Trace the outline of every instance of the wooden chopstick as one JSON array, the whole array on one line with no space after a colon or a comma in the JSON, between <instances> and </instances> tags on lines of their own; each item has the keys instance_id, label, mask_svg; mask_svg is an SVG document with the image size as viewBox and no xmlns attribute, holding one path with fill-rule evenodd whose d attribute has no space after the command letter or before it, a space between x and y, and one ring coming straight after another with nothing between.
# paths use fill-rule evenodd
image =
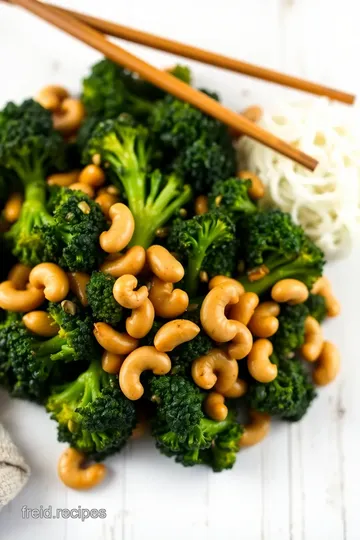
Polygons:
<instances>
[{"instance_id":1,"label":"wooden chopstick","mask_svg":"<svg viewBox=\"0 0 360 540\"><path fill-rule=\"evenodd\" d=\"M95 29L111 36L116 37L139 44L198 61L231 71L239 73L259 79L318 95L348 104L353 104L355 100L355 96L351 94L296 77L245 62L229 57L152 34L71 10L53 6L60 11L73 16L86 23Z\"/></svg>"},{"instance_id":2,"label":"wooden chopstick","mask_svg":"<svg viewBox=\"0 0 360 540\"><path fill-rule=\"evenodd\" d=\"M219 103L203 93L198 91L169 74L154 67L109 41L100 33L77 19L54 8L41 3L36 0L10 0L11 3L22 7L99 51L111 60L136 73L141 77L178 98L191 104L207 114L216 118L236 131L248 136L313 171L318 163L314 158L300 151L274 135L261 128L244 117L226 108Z\"/></svg>"}]
</instances>

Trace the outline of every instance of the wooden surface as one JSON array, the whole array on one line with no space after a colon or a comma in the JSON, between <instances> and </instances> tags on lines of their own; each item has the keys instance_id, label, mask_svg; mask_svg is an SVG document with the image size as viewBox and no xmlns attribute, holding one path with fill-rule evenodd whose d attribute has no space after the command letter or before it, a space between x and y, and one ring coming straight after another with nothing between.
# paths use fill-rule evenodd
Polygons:
<instances>
[{"instance_id":1,"label":"wooden surface","mask_svg":"<svg viewBox=\"0 0 360 540\"><path fill-rule=\"evenodd\" d=\"M203 468L185 469L158 454L148 438L129 446L124 453L108 461L110 473L106 483L90 493L79 493L65 489L56 478L56 462L62 446L56 442L55 426L40 408L27 403L10 401L6 395L0 393L0 420L10 431L32 467L32 478L22 494L0 513L0 538L8 540L52 539L71 540L79 538L90 540L165 540L235 538L253 540L359 540L360 470L359 466L360 434L359 354L357 344L360 322L358 311L360 252L358 248L347 261L332 263L328 271L343 306L342 318L326 324L326 335L340 345L343 361L341 376L333 385L321 391L308 416L301 424L274 424L270 437L259 446L240 453L236 467L230 472L215 474ZM86 11L127 24L304 77L360 94L360 76L357 67L360 47L360 35L358 31L358 4L352 0L225 0L220 3L201 0L183 0L177 3L162 0L123 2L111 0L70 0L62 6ZM10 99L19 100L36 92L42 85L57 82L77 91L80 79L97 56L89 49L32 17L0 3L0 103ZM251 103L267 103L291 93L270 85L193 63L198 84L219 90L228 106L238 110ZM21 510L24 505L33 508L45 507L60 508L106 508L107 519L23 519ZM162 67L173 64L173 57L132 45L128 49Z\"/></svg>"}]
</instances>

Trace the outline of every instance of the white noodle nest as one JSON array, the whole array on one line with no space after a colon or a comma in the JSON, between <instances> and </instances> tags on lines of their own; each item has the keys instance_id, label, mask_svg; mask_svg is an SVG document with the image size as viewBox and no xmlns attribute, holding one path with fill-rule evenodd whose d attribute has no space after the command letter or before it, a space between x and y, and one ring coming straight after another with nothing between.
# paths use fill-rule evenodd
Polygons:
<instances>
[{"instance_id":1,"label":"white noodle nest","mask_svg":"<svg viewBox=\"0 0 360 540\"><path fill-rule=\"evenodd\" d=\"M300 224L306 232L324 251L327 257L332 258L347 255L360 228L360 139L358 111L352 107L346 107L330 102L326 99L313 98L295 103L284 103L271 112L265 112L259 125L317 159L319 164L314 173L309 171L258 143L245 137L240 138L237 144L240 166L255 172L260 176L267 188L263 204L267 206L275 206L291 214L296 223Z\"/></svg>"}]
</instances>

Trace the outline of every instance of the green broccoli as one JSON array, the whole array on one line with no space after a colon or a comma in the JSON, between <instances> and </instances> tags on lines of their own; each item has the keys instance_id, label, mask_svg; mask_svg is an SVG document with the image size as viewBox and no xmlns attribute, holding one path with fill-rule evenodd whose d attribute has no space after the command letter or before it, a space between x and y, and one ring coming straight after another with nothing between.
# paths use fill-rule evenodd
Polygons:
<instances>
[{"instance_id":1,"label":"green broccoli","mask_svg":"<svg viewBox=\"0 0 360 540\"><path fill-rule=\"evenodd\" d=\"M235 227L229 218L218 212L210 212L203 215L196 216L188 220L175 219L173 223L167 241L168 250L178 253L186 267L185 276L185 288L191 297L195 296L198 289L200 272L205 270L210 278L218 274L229 275L235 270L236 262L236 248Z\"/></svg>"},{"instance_id":2,"label":"green broccoli","mask_svg":"<svg viewBox=\"0 0 360 540\"><path fill-rule=\"evenodd\" d=\"M100 272L93 272L86 289L87 298L92 315L95 321L101 321L116 327L123 317L123 309L116 301L113 295L113 287L116 280L111 275Z\"/></svg>"},{"instance_id":3,"label":"green broccoli","mask_svg":"<svg viewBox=\"0 0 360 540\"><path fill-rule=\"evenodd\" d=\"M120 450L128 440L136 424L136 413L134 403L125 398L121 391L116 377L103 371L99 360L95 358L91 362L89 367L74 381L66 384L54 391L47 400L46 407L51 416L58 424L58 437L60 442L67 442L72 446L85 453L91 458L100 460Z\"/></svg>"},{"instance_id":4,"label":"green broccoli","mask_svg":"<svg viewBox=\"0 0 360 540\"><path fill-rule=\"evenodd\" d=\"M288 359L280 357L279 359L274 353L271 357L271 362L278 364L278 374L276 379L271 382L266 384L253 381L249 386L247 396L247 400L251 408L271 415L278 416L289 421L298 421L304 416L316 395L315 389L309 378L308 374L298 358Z\"/></svg>"},{"instance_id":5,"label":"green broccoli","mask_svg":"<svg viewBox=\"0 0 360 540\"><path fill-rule=\"evenodd\" d=\"M248 191L251 186L251 180L241 180L238 178L229 178L223 181L221 180L214 183L209 194L209 209L212 210L218 209L222 212L231 217L234 222L246 214L252 214L257 212L257 208L253 201L252 202L249 196Z\"/></svg>"},{"instance_id":6,"label":"green broccoli","mask_svg":"<svg viewBox=\"0 0 360 540\"><path fill-rule=\"evenodd\" d=\"M324 321L327 316L327 312L325 298L320 295L310 294L308 299L305 304L309 310L309 314L317 320L320 324Z\"/></svg>"},{"instance_id":7,"label":"green broccoli","mask_svg":"<svg viewBox=\"0 0 360 540\"><path fill-rule=\"evenodd\" d=\"M277 353L281 356L288 356L302 346L304 342L305 332L305 320L309 313L308 309L305 304L292 305L284 304L281 307L281 311L278 317L279 324L279 328L275 335L271 339L272 342Z\"/></svg>"},{"instance_id":8,"label":"green broccoli","mask_svg":"<svg viewBox=\"0 0 360 540\"><path fill-rule=\"evenodd\" d=\"M164 178L158 170L149 174L147 170L151 149L148 144L148 133L146 129L140 126L134 128L128 116L124 116L116 120L109 120L98 125L84 153L84 159L89 162L94 154L100 154L103 160L108 163L116 175L117 183L121 185L125 193L128 205L135 219L135 232L131 241L131 245L140 245L147 249L154 240L157 230L170 220L175 213L191 199L191 190L189 186L184 186L181 178L174 174Z\"/></svg>"}]
</instances>

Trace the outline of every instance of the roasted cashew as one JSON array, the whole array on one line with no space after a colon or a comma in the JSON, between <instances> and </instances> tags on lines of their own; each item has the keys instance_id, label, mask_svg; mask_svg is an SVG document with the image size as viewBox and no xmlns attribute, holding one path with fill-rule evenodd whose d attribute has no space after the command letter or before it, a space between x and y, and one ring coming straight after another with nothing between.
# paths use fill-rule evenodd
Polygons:
<instances>
[{"instance_id":1,"label":"roasted cashew","mask_svg":"<svg viewBox=\"0 0 360 540\"><path fill-rule=\"evenodd\" d=\"M212 340L219 342L224 342L231 341L239 331L239 322L228 319L225 314L225 308L229 305L236 304L239 300L240 296L239 289L231 283L226 282L211 289L204 299L200 311L200 320L205 331Z\"/></svg>"},{"instance_id":2,"label":"roasted cashew","mask_svg":"<svg viewBox=\"0 0 360 540\"><path fill-rule=\"evenodd\" d=\"M85 116L85 111L84 107L82 103L79 99L71 98L65 98L60 104L60 106L54 111L52 116L53 120L54 129L60 132L65 135L68 135L78 130Z\"/></svg>"},{"instance_id":3,"label":"roasted cashew","mask_svg":"<svg viewBox=\"0 0 360 540\"><path fill-rule=\"evenodd\" d=\"M315 383L320 386L323 386L328 384L334 380L338 374L340 369L340 354L338 348L332 343L328 341L325 341L321 352L318 358L316 366L313 372L313 379Z\"/></svg>"},{"instance_id":4,"label":"roasted cashew","mask_svg":"<svg viewBox=\"0 0 360 540\"><path fill-rule=\"evenodd\" d=\"M110 208L109 215L112 223L108 231L101 233L100 238L100 244L103 250L108 253L115 253L123 250L130 242L134 232L135 222L132 214L129 208L125 205L121 203L116 203Z\"/></svg>"},{"instance_id":5,"label":"roasted cashew","mask_svg":"<svg viewBox=\"0 0 360 540\"><path fill-rule=\"evenodd\" d=\"M210 392L206 397L204 403L204 410L208 417L214 420L219 422L225 420L228 414L228 409L225 404L225 399L223 395L217 392Z\"/></svg>"},{"instance_id":6,"label":"roasted cashew","mask_svg":"<svg viewBox=\"0 0 360 540\"><path fill-rule=\"evenodd\" d=\"M86 307L88 304L86 288L90 280L90 275L86 273L80 272L70 272L72 273L67 273L70 289L72 293L76 296L82 305L82 306Z\"/></svg>"},{"instance_id":7,"label":"roasted cashew","mask_svg":"<svg viewBox=\"0 0 360 540\"><path fill-rule=\"evenodd\" d=\"M3 214L6 221L11 224L16 222L20 215L22 207L23 201L23 197L21 193L12 193L9 197L4 207Z\"/></svg>"},{"instance_id":8,"label":"roasted cashew","mask_svg":"<svg viewBox=\"0 0 360 540\"><path fill-rule=\"evenodd\" d=\"M143 346L130 353L126 358L120 369L119 381L121 390L128 399L133 400L137 400L141 398L144 392L144 389L140 381L140 377L143 371L150 370L152 371L154 375L165 375L171 370L171 360L167 354L156 350L155 347L147 346Z\"/></svg>"},{"instance_id":9,"label":"roasted cashew","mask_svg":"<svg viewBox=\"0 0 360 540\"><path fill-rule=\"evenodd\" d=\"M153 274L163 281L168 282L175 283L181 280L184 276L184 269L181 263L165 248L159 245L152 245L146 252L147 261L149 265L149 267Z\"/></svg>"},{"instance_id":10,"label":"roasted cashew","mask_svg":"<svg viewBox=\"0 0 360 540\"><path fill-rule=\"evenodd\" d=\"M252 446L262 441L268 434L270 429L271 419L270 415L256 411L250 411L251 423L245 426L245 429L239 443L240 448Z\"/></svg>"},{"instance_id":11,"label":"roasted cashew","mask_svg":"<svg viewBox=\"0 0 360 540\"><path fill-rule=\"evenodd\" d=\"M155 311L152 303L147 297L144 302L137 308L132 310L131 316L126 319L126 330L129 335L136 339L140 339L146 336L150 331L153 325L154 320L155 316Z\"/></svg>"},{"instance_id":12,"label":"roasted cashew","mask_svg":"<svg viewBox=\"0 0 360 540\"><path fill-rule=\"evenodd\" d=\"M61 103L69 96L69 92L64 88L60 86L56 85L50 85L41 89L35 98L35 102L36 101L44 108L51 111L55 111L60 108Z\"/></svg>"},{"instance_id":13,"label":"roasted cashew","mask_svg":"<svg viewBox=\"0 0 360 540\"><path fill-rule=\"evenodd\" d=\"M334 295L332 291L332 286L330 280L326 277L322 275L315 283L311 291L313 294L317 294L324 297L327 311L327 315L330 317L334 317L338 316L341 310L340 304L337 299Z\"/></svg>"},{"instance_id":14,"label":"roasted cashew","mask_svg":"<svg viewBox=\"0 0 360 540\"><path fill-rule=\"evenodd\" d=\"M11 269L8 275L8 279L12 282L15 289L25 289L27 284L29 280L29 276L31 271L31 268L27 266L20 263L16 263Z\"/></svg>"},{"instance_id":15,"label":"roasted cashew","mask_svg":"<svg viewBox=\"0 0 360 540\"><path fill-rule=\"evenodd\" d=\"M157 350L161 352L171 352L176 347L195 338L200 333L200 327L193 322L185 319L176 319L178 320L173 320L166 323L158 330L154 338L154 345Z\"/></svg>"},{"instance_id":16,"label":"roasted cashew","mask_svg":"<svg viewBox=\"0 0 360 540\"><path fill-rule=\"evenodd\" d=\"M146 252L142 246L133 246L125 254L115 255L110 255L100 267L101 271L109 274L116 278L117 278L126 274L130 274L136 276L143 270L146 258Z\"/></svg>"},{"instance_id":17,"label":"roasted cashew","mask_svg":"<svg viewBox=\"0 0 360 540\"><path fill-rule=\"evenodd\" d=\"M266 338L270 337L276 333L279 327L279 322L277 318L280 313L280 306L275 302L269 301L260 303L255 310L253 315L248 324L250 330L254 336L262 338Z\"/></svg>"},{"instance_id":18,"label":"roasted cashew","mask_svg":"<svg viewBox=\"0 0 360 540\"><path fill-rule=\"evenodd\" d=\"M104 215L109 220L109 216L110 208L119 201L118 197L109 193L101 193L95 198L95 202L99 205Z\"/></svg>"},{"instance_id":19,"label":"roasted cashew","mask_svg":"<svg viewBox=\"0 0 360 540\"><path fill-rule=\"evenodd\" d=\"M32 311L27 313L23 316L22 320L27 329L36 334L43 337L52 337L56 335L59 331L59 327L52 318L46 311Z\"/></svg>"},{"instance_id":20,"label":"roasted cashew","mask_svg":"<svg viewBox=\"0 0 360 540\"><path fill-rule=\"evenodd\" d=\"M147 418L140 418L132 432L130 439L133 440L137 440L141 438L148 430L149 422L145 419Z\"/></svg>"},{"instance_id":21,"label":"roasted cashew","mask_svg":"<svg viewBox=\"0 0 360 540\"><path fill-rule=\"evenodd\" d=\"M269 274L269 270L264 264L259 266L258 266L248 270L247 275L249 282L254 282L258 281L262 279L267 275Z\"/></svg>"},{"instance_id":22,"label":"roasted cashew","mask_svg":"<svg viewBox=\"0 0 360 540\"><path fill-rule=\"evenodd\" d=\"M149 293L149 298L153 305L157 316L168 319L173 319L179 316L185 312L189 303L189 299L187 293L180 289L174 289L173 283L165 282L154 276Z\"/></svg>"},{"instance_id":23,"label":"roasted cashew","mask_svg":"<svg viewBox=\"0 0 360 540\"><path fill-rule=\"evenodd\" d=\"M271 296L274 301L281 303L286 302L292 305L303 303L308 299L309 293L308 289L304 283L298 280L294 279L284 279L279 281L272 287L271 292Z\"/></svg>"},{"instance_id":24,"label":"roasted cashew","mask_svg":"<svg viewBox=\"0 0 360 540\"><path fill-rule=\"evenodd\" d=\"M240 296L238 303L231 307L229 313L229 317L234 320L240 322L246 326L248 325L259 303L259 297L255 293L251 292L246 292Z\"/></svg>"},{"instance_id":25,"label":"roasted cashew","mask_svg":"<svg viewBox=\"0 0 360 540\"><path fill-rule=\"evenodd\" d=\"M129 274L125 274L117 279L114 285L113 290L113 295L115 299L122 307L130 309L134 309L139 308L148 297L149 292L146 286L141 286L136 292L135 289L137 287L138 281L135 276Z\"/></svg>"},{"instance_id":26,"label":"roasted cashew","mask_svg":"<svg viewBox=\"0 0 360 540\"><path fill-rule=\"evenodd\" d=\"M97 188L103 185L105 181L105 174L103 170L99 166L92 164L85 166L80 173L79 178L79 182L84 184L89 185L94 188Z\"/></svg>"},{"instance_id":27,"label":"roasted cashew","mask_svg":"<svg viewBox=\"0 0 360 540\"><path fill-rule=\"evenodd\" d=\"M222 395L226 398L237 398L241 397L246 394L248 387L247 382L241 379L237 379L237 381L227 390L222 392Z\"/></svg>"},{"instance_id":28,"label":"roasted cashew","mask_svg":"<svg viewBox=\"0 0 360 540\"><path fill-rule=\"evenodd\" d=\"M264 197L265 191L264 185L260 178L255 174L251 172L246 170L242 170L237 175L239 179L244 180L251 180L251 186L248 191L250 198L254 200L258 200Z\"/></svg>"},{"instance_id":29,"label":"roasted cashew","mask_svg":"<svg viewBox=\"0 0 360 540\"><path fill-rule=\"evenodd\" d=\"M209 285L209 290L211 290L216 287L220 285L226 284L230 284L236 287L238 291L239 295L245 294L244 293L244 288L241 283L234 279L227 276L219 275L217 275L210 280Z\"/></svg>"},{"instance_id":30,"label":"roasted cashew","mask_svg":"<svg viewBox=\"0 0 360 540\"><path fill-rule=\"evenodd\" d=\"M227 350L229 357L238 360L245 358L250 352L252 348L253 342L253 337L249 329L242 323L238 321L238 331L237 333L229 345L228 344Z\"/></svg>"},{"instance_id":31,"label":"roasted cashew","mask_svg":"<svg viewBox=\"0 0 360 540\"><path fill-rule=\"evenodd\" d=\"M34 287L30 287L25 290L20 290L14 286L12 281L8 280L1 283L0 286L0 308L10 311L21 312L26 312L31 311L39 307L44 302L45 298L44 291Z\"/></svg>"},{"instance_id":32,"label":"roasted cashew","mask_svg":"<svg viewBox=\"0 0 360 540\"><path fill-rule=\"evenodd\" d=\"M195 214L198 215L202 215L207 213L208 211L208 197L205 195L201 195L195 198Z\"/></svg>"},{"instance_id":33,"label":"roasted cashew","mask_svg":"<svg viewBox=\"0 0 360 540\"><path fill-rule=\"evenodd\" d=\"M114 354L123 355L128 354L135 350L138 345L138 341L130 336L126 333L121 333L115 330L109 325L103 322L96 322L94 325L94 335L98 343L107 351Z\"/></svg>"},{"instance_id":34,"label":"roasted cashew","mask_svg":"<svg viewBox=\"0 0 360 540\"><path fill-rule=\"evenodd\" d=\"M316 361L321 353L324 342L324 339L320 324L314 317L308 316L305 321L304 330L305 328L305 336L304 343L301 348L301 354L307 361L312 362Z\"/></svg>"},{"instance_id":35,"label":"roasted cashew","mask_svg":"<svg viewBox=\"0 0 360 540\"><path fill-rule=\"evenodd\" d=\"M238 374L238 363L234 360L229 358L225 352L219 349L212 349L208 354L194 360L192 364L192 377L195 383L201 388L208 390L214 387L216 391L222 394L231 388L237 380Z\"/></svg>"},{"instance_id":36,"label":"roasted cashew","mask_svg":"<svg viewBox=\"0 0 360 540\"><path fill-rule=\"evenodd\" d=\"M53 263L41 263L34 267L30 272L29 281L30 285L39 289L43 289L44 293L46 299L52 302L61 302L67 295L69 291L69 280L65 272L57 265Z\"/></svg>"},{"instance_id":37,"label":"roasted cashew","mask_svg":"<svg viewBox=\"0 0 360 540\"><path fill-rule=\"evenodd\" d=\"M90 186L79 182L76 182L68 186L69 189L77 191L80 191L87 195L89 198L93 199L95 195L95 193L94 189Z\"/></svg>"},{"instance_id":38,"label":"roasted cashew","mask_svg":"<svg viewBox=\"0 0 360 540\"><path fill-rule=\"evenodd\" d=\"M106 466L100 463L93 464L86 468L81 467L86 459L86 455L73 448L67 448L61 455L58 464L58 475L62 482L68 487L78 490L82 490L89 489L97 485L103 481L107 471Z\"/></svg>"},{"instance_id":39,"label":"roasted cashew","mask_svg":"<svg viewBox=\"0 0 360 540\"><path fill-rule=\"evenodd\" d=\"M50 175L47 179L48 186L49 185L55 185L63 187L68 187L78 182L79 172L78 170L74 170L66 173L57 173Z\"/></svg>"},{"instance_id":40,"label":"roasted cashew","mask_svg":"<svg viewBox=\"0 0 360 540\"><path fill-rule=\"evenodd\" d=\"M268 339L260 339L254 342L251 352L248 356L247 363L250 374L256 380L263 383L269 383L277 377L278 371L277 366L270 361L270 357L273 352L273 345Z\"/></svg>"},{"instance_id":41,"label":"roasted cashew","mask_svg":"<svg viewBox=\"0 0 360 540\"><path fill-rule=\"evenodd\" d=\"M112 374L118 374L125 357L121 355L109 352L110 351L104 350L101 360L102 365L102 369L106 372Z\"/></svg>"}]
</instances>

